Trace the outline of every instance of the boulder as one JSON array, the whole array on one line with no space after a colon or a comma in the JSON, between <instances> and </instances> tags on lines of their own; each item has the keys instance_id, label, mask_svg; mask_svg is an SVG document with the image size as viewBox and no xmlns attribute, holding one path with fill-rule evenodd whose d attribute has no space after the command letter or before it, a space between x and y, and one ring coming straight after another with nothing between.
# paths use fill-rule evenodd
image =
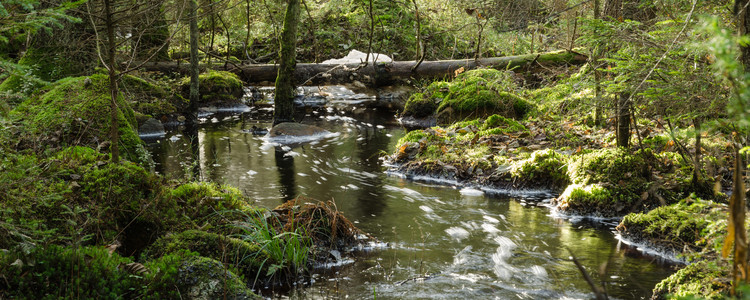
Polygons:
<instances>
[{"instance_id":1,"label":"boulder","mask_svg":"<svg viewBox=\"0 0 750 300\"><path fill-rule=\"evenodd\" d=\"M165 129L162 123L158 120L153 118L149 118L140 126L138 131L140 136L162 136L166 135Z\"/></svg>"}]
</instances>

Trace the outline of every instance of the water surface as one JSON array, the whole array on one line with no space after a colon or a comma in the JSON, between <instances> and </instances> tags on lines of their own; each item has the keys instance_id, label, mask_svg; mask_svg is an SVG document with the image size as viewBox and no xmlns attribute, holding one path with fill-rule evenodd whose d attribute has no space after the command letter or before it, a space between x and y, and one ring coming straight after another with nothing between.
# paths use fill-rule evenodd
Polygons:
<instances>
[{"instance_id":1,"label":"water surface","mask_svg":"<svg viewBox=\"0 0 750 300\"><path fill-rule=\"evenodd\" d=\"M588 299L594 296L570 258L572 251L598 284L604 282L611 297L625 299L648 298L654 285L672 273L671 267L619 244L612 233L612 225L573 222L552 216L549 208L539 205L551 197L538 194L528 197L489 196L455 187L415 182L386 174L380 156L391 151L397 141L405 132L395 121L392 112L364 108L363 104L341 103L334 106L306 109L303 122L320 126L336 134L318 141L295 145L274 145L252 129L269 127L268 110L256 109L240 114L204 115L204 121L196 136L173 130L164 139L150 145L160 172L172 177L189 177L198 174L199 179L229 184L237 187L260 205L272 207L299 196L335 202L337 208L360 228L383 242L356 260L331 268L317 270L310 285L298 288L281 297L299 298L404 299Z\"/></svg>"}]
</instances>

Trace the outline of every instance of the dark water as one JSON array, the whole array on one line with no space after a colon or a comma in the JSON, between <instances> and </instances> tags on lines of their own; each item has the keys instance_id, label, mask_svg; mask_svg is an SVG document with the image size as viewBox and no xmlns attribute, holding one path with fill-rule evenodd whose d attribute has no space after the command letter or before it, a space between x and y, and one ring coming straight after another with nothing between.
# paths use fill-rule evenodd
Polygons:
<instances>
[{"instance_id":1,"label":"dark water","mask_svg":"<svg viewBox=\"0 0 750 300\"><path fill-rule=\"evenodd\" d=\"M547 196L529 198L477 195L475 191L415 182L386 174L379 155L391 152L397 140L406 132L395 123L392 112L364 109L356 104L308 111L303 122L326 128L336 135L313 142L290 146L274 145L261 136L252 134L252 127L268 127L267 111L252 111L237 115L209 115L194 137L177 131L151 146L159 170L168 176L183 177L197 172L201 180L220 182L236 186L261 205L272 207L297 196L334 201L339 209L360 228L383 242L355 261L341 261L332 269L319 270L310 286L296 289L284 298L413 299L590 299L594 296L570 258L569 248L581 262L597 283L605 282L610 296L622 299L647 299L654 285L672 273L670 267L625 246L618 246L610 225L580 223L553 217L549 208L536 205ZM606 274L599 273L606 262Z\"/></svg>"}]
</instances>

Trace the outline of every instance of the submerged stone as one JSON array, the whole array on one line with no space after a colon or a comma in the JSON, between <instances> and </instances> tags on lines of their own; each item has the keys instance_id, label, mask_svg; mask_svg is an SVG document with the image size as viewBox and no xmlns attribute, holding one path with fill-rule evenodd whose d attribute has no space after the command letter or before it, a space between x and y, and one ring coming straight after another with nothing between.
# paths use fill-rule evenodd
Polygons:
<instances>
[{"instance_id":1,"label":"submerged stone","mask_svg":"<svg viewBox=\"0 0 750 300\"><path fill-rule=\"evenodd\" d=\"M293 122L286 122L277 125L272 128L269 132L269 137L282 137L286 136L293 137L300 137L317 135L321 135L331 133L326 130L316 126L304 124Z\"/></svg>"},{"instance_id":2,"label":"submerged stone","mask_svg":"<svg viewBox=\"0 0 750 300\"><path fill-rule=\"evenodd\" d=\"M139 128L139 136L162 136L166 135L164 125L160 121L153 118L150 118L143 123Z\"/></svg>"}]
</instances>

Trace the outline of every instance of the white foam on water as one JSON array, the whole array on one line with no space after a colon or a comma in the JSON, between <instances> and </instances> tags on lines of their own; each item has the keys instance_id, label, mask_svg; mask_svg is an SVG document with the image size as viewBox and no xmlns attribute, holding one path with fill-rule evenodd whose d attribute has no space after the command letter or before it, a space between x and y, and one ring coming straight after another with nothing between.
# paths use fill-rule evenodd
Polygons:
<instances>
[{"instance_id":1,"label":"white foam on water","mask_svg":"<svg viewBox=\"0 0 750 300\"><path fill-rule=\"evenodd\" d=\"M500 230L496 228L493 224L487 223L483 223L480 227L484 230L483 231L489 234L495 234L500 232Z\"/></svg>"},{"instance_id":2,"label":"white foam on water","mask_svg":"<svg viewBox=\"0 0 750 300\"><path fill-rule=\"evenodd\" d=\"M445 232L450 236L458 241L460 241L469 237L470 233L470 232L465 229L461 227L451 227L445 230Z\"/></svg>"},{"instance_id":3,"label":"white foam on water","mask_svg":"<svg viewBox=\"0 0 750 300\"><path fill-rule=\"evenodd\" d=\"M292 151L290 151L286 153L283 155L286 157L293 157L300 156L300 153Z\"/></svg>"},{"instance_id":4,"label":"white foam on water","mask_svg":"<svg viewBox=\"0 0 750 300\"><path fill-rule=\"evenodd\" d=\"M339 132L333 133L326 131L317 134L301 136L286 136L288 135L271 137L272 136L267 135L263 138L270 143L275 143L280 145L293 144L300 144L330 138L337 137L341 135Z\"/></svg>"},{"instance_id":5,"label":"white foam on water","mask_svg":"<svg viewBox=\"0 0 750 300\"><path fill-rule=\"evenodd\" d=\"M472 188L464 188L459 191L461 195L468 196L482 196L484 195L484 191Z\"/></svg>"},{"instance_id":6,"label":"white foam on water","mask_svg":"<svg viewBox=\"0 0 750 300\"><path fill-rule=\"evenodd\" d=\"M253 176L257 174L258 174L258 172L253 170L250 170L245 173L249 175L249 176Z\"/></svg>"},{"instance_id":7,"label":"white foam on water","mask_svg":"<svg viewBox=\"0 0 750 300\"><path fill-rule=\"evenodd\" d=\"M499 223L500 221L498 219L485 215L483 216L484 220L485 220L490 223L495 224Z\"/></svg>"},{"instance_id":8,"label":"white foam on water","mask_svg":"<svg viewBox=\"0 0 750 300\"><path fill-rule=\"evenodd\" d=\"M548 274L544 267L537 265L535 265L529 268L529 272L534 276L539 279L546 279L548 278Z\"/></svg>"},{"instance_id":9,"label":"white foam on water","mask_svg":"<svg viewBox=\"0 0 750 300\"><path fill-rule=\"evenodd\" d=\"M431 208L425 205L421 205L423 206L419 206L419 208L427 213L431 213L435 211Z\"/></svg>"}]
</instances>

